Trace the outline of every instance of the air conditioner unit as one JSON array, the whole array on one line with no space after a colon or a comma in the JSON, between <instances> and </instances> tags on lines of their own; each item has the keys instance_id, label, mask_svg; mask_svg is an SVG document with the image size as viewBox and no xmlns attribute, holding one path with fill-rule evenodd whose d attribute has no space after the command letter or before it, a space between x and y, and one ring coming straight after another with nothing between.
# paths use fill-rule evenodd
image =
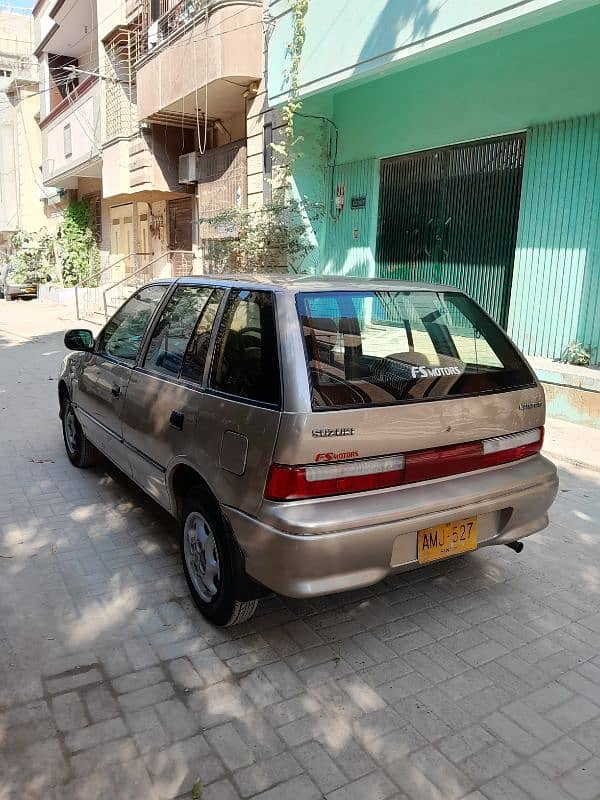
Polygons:
<instances>
[{"instance_id":1,"label":"air conditioner unit","mask_svg":"<svg viewBox=\"0 0 600 800\"><path fill-rule=\"evenodd\" d=\"M197 168L197 155L196 151L191 153L184 154L179 157L179 183L186 184L196 183L198 181Z\"/></svg>"}]
</instances>

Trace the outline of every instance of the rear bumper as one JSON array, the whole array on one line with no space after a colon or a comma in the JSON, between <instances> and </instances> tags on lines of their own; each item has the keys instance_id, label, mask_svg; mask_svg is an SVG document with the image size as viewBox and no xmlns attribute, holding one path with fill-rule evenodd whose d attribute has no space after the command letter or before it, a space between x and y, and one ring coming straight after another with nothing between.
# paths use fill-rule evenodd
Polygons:
<instances>
[{"instance_id":1,"label":"rear bumper","mask_svg":"<svg viewBox=\"0 0 600 800\"><path fill-rule=\"evenodd\" d=\"M390 574L417 567L417 530L468 516L478 516L479 547L516 541L543 529L548 523L547 512L557 493L558 481L555 465L539 455L515 463L475 473L365 494L290 503L263 503L259 520L228 506L224 509L246 558L246 569L253 578L280 594L293 597L307 597L338 592L373 584Z\"/></svg>"}]
</instances>

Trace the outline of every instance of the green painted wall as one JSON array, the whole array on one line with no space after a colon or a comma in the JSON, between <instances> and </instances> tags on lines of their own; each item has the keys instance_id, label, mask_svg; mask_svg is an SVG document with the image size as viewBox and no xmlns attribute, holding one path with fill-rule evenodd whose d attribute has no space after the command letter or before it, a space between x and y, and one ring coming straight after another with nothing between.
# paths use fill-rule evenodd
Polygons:
<instances>
[{"instance_id":1,"label":"green painted wall","mask_svg":"<svg viewBox=\"0 0 600 800\"><path fill-rule=\"evenodd\" d=\"M530 131L528 135L509 321L509 331L528 354L557 358L569 342L575 340L593 348L595 359L599 360L600 330L600 114L541 126Z\"/></svg>"},{"instance_id":2,"label":"green painted wall","mask_svg":"<svg viewBox=\"0 0 600 800\"><path fill-rule=\"evenodd\" d=\"M339 163L373 157L385 157L528 128L540 123L582 115L600 110L600 47L597 42L600 29L600 5L550 23L401 72L335 95L333 102L334 118L340 129Z\"/></svg>"},{"instance_id":3,"label":"green painted wall","mask_svg":"<svg viewBox=\"0 0 600 800\"><path fill-rule=\"evenodd\" d=\"M571 337L598 346L600 337L598 315L599 262L596 218L600 207L598 192L600 176L594 171L597 121L558 126L544 124L600 112L600 48L597 43L600 26L600 5L543 25L345 90L324 92L306 99L302 111L331 117L340 131L337 163L332 183L326 147L315 145L328 125L317 120L303 120L301 127L305 137L304 154L294 166L299 194L330 206L332 184L345 183L347 207L336 222L327 213L314 227L316 249L306 263L307 270L366 275L373 273L377 226L378 170L379 158L520 130L530 131L509 328L524 349L554 358ZM367 194L366 210L351 211L350 197ZM560 307L551 294L560 290L569 303L569 310ZM537 296L524 293L529 281L541 282ZM560 282L551 276L560 272Z\"/></svg>"},{"instance_id":4,"label":"green painted wall","mask_svg":"<svg viewBox=\"0 0 600 800\"><path fill-rule=\"evenodd\" d=\"M327 274L338 274L371 277L375 276L375 263L373 255L375 251L376 239L376 215L379 173L379 162L374 159L342 165L334 171L334 185L343 184L346 188L346 204L343 212L329 214L327 218L326 245L323 251L323 271ZM366 197L367 203L365 208L351 209L351 197Z\"/></svg>"},{"instance_id":5,"label":"green painted wall","mask_svg":"<svg viewBox=\"0 0 600 800\"><path fill-rule=\"evenodd\" d=\"M293 176L293 195L304 205L311 230L311 237L314 248L304 260L293 266L299 271L314 273L323 271L322 263L327 227L327 218L331 186L331 171L327 164L333 164L333 155L330 151L331 147L331 126L322 118L308 118L297 116L295 122L295 134L301 139L296 148L296 158ZM331 117L332 112L331 104L321 104L310 109L310 113Z\"/></svg>"},{"instance_id":6,"label":"green painted wall","mask_svg":"<svg viewBox=\"0 0 600 800\"><path fill-rule=\"evenodd\" d=\"M348 85L380 76L383 71L394 71L498 38L594 4L597 0L444 0L311 0L306 18L306 38L299 77L301 93L308 94ZM270 101L275 104L284 101L288 85L286 70L292 23L288 0L269 0L269 14L273 24L269 39L269 76L268 84Z\"/></svg>"}]
</instances>

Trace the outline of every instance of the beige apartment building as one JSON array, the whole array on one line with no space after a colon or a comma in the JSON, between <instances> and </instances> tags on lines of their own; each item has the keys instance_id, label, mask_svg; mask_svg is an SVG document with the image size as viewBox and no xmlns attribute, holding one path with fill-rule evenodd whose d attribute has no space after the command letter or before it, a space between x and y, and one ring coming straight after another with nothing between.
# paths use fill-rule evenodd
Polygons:
<instances>
[{"instance_id":1,"label":"beige apartment building","mask_svg":"<svg viewBox=\"0 0 600 800\"><path fill-rule=\"evenodd\" d=\"M210 270L211 238L229 234L200 221L230 207L262 202L264 185L263 86L264 61L263 0L145 0L39 0L34 9L36 49L42 87L41 119L44 186L71 191L93 203L102 258L100 282L109 283L135 276L185 274Z\"/></svg>"},{"instance_id":2,"label":"beige apartment building","mask_svg":"<svg viewBox=\"0 0 600 800\"><path fill-rule=\"evenodd\" d=\"M43 187L42 174L41 138L38 123L40 100L36 62L33 56L33 29L31 16L3 10L0 14L0 252L8 253L13 235L19 230L34 233L42 229L53 230L60 220L61 196L55 191Z\"/></svg>"}]
</instances>

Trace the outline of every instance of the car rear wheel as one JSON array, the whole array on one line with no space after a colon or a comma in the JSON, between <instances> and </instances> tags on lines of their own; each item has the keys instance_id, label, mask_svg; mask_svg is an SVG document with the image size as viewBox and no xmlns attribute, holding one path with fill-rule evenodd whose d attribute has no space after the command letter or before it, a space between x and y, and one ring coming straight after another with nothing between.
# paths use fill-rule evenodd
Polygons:
<instances>
[{"instance_id":1,"label":"car rear wheel","mask_svg":"<svg viewBox=\"0 0 600 800\"><path fill-rule=\"evenodd\" d=\"M95 462L96 451L94 447L85 435L77 418L72 404L69 398L65 396L62 401L61 406L61 415L63 435L67 455L72 464L80 468L86 468L92 466Z\"/></svg>"},{"instance_id":2,"label":"car rear wheel","mask_svg":"<svg viewBox=\"0 0 600 800\"><path fill-rule=\"evenodd\" d=\"M199 486L190 491L184 500L180 534L181 538L180 545L183 569L193 600L204 617L216 626L229 626L243 622L252 617L258 605L258 599L242 599L243 589L246 584L246 577L237 557L235 543L226 528L218 507Z\"/></svg>"}]
</instances>

